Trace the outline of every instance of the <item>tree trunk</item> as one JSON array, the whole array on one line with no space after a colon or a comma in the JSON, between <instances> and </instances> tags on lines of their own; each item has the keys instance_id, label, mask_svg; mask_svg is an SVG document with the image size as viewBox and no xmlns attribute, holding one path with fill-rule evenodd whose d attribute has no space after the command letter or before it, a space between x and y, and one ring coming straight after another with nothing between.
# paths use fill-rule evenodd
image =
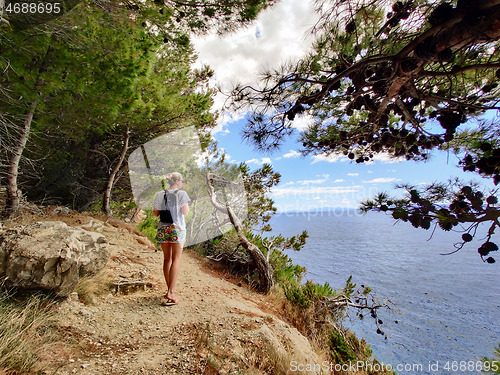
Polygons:
<instances>
[{"instance_id":1,"label":"tree trunk","mask_svg":"<svg viewBox=\"0 0 500 375\"><path fill-rule=\"evenodd\" d=\"M227 206L227 212L231 222L235 228L242 245L249 253L255 266L259 272L260 278L260 283L259 287L260 291L267 294L274 285L274 272L270 264L259 248L247 239L242 229L238 218L234 214L231 207Z\"/></svg>"},{"instance_id":2,"label":"tree trunk","mask_svg":"<svg viewBox=\"0 0 500 375\"><path fill-rule=\"evenodd\" d=\"M28 140L32 122L36 108L40 100L36 99L31 104L25 117L22 125L19 131L19 135L16 140L12 148L12 151L8 158L7 173L6 203L5 210L8 215L12 214L18 210L20 201L17 182L19 173L19 167L20 161ZM48 57L55 50L49 45L40 65L38 72L38 77L35 82L33 90L39 99L41 94L38 90L42 84L40 76L46 70L49 65Z\"/></svg>"},{"instance_id":3,"label":"tree trunk","mask_svg":"<svg viewBox=\"0 0 500 375\"><path fill-rule=\"evenodd\" d=\"M3 17L4 10L5 4L5 0L0 0L0 27L2 23L6 23L8 26L9 22L5 19Z\"/></svg>"},{"instance_id":4,"label":"tree trunk","mask_svg":"<svg viewBox=\"0 0 500 375\"><path fill-rule=\"evenodd\" d=\"M234 227L243 247L247 250L251 257L254 265L258 270L260 278L260 285L259 287L260 291L267 294L274 285L274 273L272 267L258 247L248 240L245 235L240 221L233 212L232 208L228 205L224 206L217 202L215 198L214 189L210 181L211 175L209 172L206 179L210 190L211 200L214 207L218 210L228 215L229 219Z\"/></svg>"},{"instance_id":5,"label":"tree trunk","mask_svg":"<svg viewBox=\"0 0 500 375\"><path fill-rule=\"evenodd\" d=\"M7 171L6 204L6 212L9 214L16 212L19 207L20 200L17 183L19 171L19 164L28 139L32 121L38 102L36 101L30 105L28 112L25 117L21 128L19 131L19 136L16 143L13 147L12 153L9 158Z\"/></svg>"},{"instance_id":6,"label":"tree trunk","mask_svg":"<svg viewBox=\"0 0 500 375\"><path fill-rule=\"evenodd\" d=\"M194 236L194 226L197 216L197 212L198 194L199 196L198 192L195 192L195 195L192 200L193 209L192 214L190 226L190 229L188 235L189 237L194 239L193 234Z\"/></svg>"},{"instance_id":7,"label":"tree trunk","mask_svg":"<svg viewBox=\"0 0 500 375\"><path fill-rule=\"evenodd\" d=\"M119 172L124 160L125 160L126 154L129 148L130 131L128 127L127 129L124 138L123 144L120 156L118 161L112 170L109 176L106 188L103 199L103 211L109 216L113 213L110 206L111 198L111 194L118 172Z\"/></svg>"}]
</instances>

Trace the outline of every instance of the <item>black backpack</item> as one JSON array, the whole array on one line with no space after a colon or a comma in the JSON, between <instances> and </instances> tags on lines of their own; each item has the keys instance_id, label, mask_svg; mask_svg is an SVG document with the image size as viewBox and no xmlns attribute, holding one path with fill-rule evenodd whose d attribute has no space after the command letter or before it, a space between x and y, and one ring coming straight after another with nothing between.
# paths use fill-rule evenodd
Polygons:
<instances>
[{"instance_id":1,"label":"black backpack","mask_svg":"<svg viewBox=\"0 0 500 375\"><path fill-rule=\"evenodd\" d=\"M164 197L166 210L160 210L160 220L162 223L173 224L173 219L167 202L169 201L172 202L172 199L176 200L176 194L178 190L173 191L175 192L170 192L167 190L165 190L165 194ZM177 207L175 203L174 208Z\"/></svg>"}]
</instances>

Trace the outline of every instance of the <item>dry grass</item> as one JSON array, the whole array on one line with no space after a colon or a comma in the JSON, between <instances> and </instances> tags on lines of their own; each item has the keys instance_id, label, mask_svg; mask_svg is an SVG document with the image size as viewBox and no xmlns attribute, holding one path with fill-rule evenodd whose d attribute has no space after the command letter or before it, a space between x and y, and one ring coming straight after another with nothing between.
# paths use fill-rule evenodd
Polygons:
<instances>
[{"instance_id":1,"label":"dry grass","mask_svg":"<svg viewBox=\"0 0 500 375\"><path fill-rule=\"evenodd\" d=\"M79 300L85 304L90 305L95 304L95 299L100 296L110 293L114 277L112 271L106 268L104 269L94 276L81 278L75 290L78 294Z\"/></svg>"},{"instance_id":2,"label":"dry grass","mask_svg":"<svg viewBox=\"0 0 500 375\"><path fill-rule=\"evenodd\" d=\"M223 343L224 339L219 335L214 334L215 328L210 327L210 323L206 323L206 325L197 329L193 332L197 353L204 360L200 361L200 373L209 374L218 374L221 372L228 371L229 368L236 369L240 375L286 374L290 374L290 364L293 359L286 350L281 352L269 342L263 341L261 338L249 336L242 345L242 350L239 354L232 350L224 349Z\"/></svg>"},{"instance_id":3,"label":"dry grass","mask_svg":"<svg viewBox=\"0 0 500 375\"><path fill-rule=\"evenodd\" d=\"M245 364L247 368L244 374L290 374L290 364L293 360L293 357L286 352L281 353L272 345L268 343L258 343L257 345L254 343L245 347L244 355L241 359Z\"/></svg>"},{"instance_id":4,"label":"dry grass","mask_svg":"<svg viewBox=\"0 0 500 375\"><path fill-rule=\"evenodd\" d=\"M0 373L26 373L34 368L39 358L39 353L53 342L55 338L55 331L52 326L51 311L52 305L46 297L34 295L23 301L16 301L9 294L3 293L0 296Z\"/></svg>"},{"instance_id":5,"label":"dry grass","mask_svg":"<svg viewBox=\"0 0 500 375\"><path fill-rule=\"evenodd\" d=\"M320 317L315 311L313 305L306 309L293 305L286 297L282 288L278 287L273 288L268 298L271 304L271 305L279 307L278 311L273 312L282 319L294 327L303 335L308 338L312 345L316 348L325 347L325 337L327 337L328 327L324 320L324 317Z\"/></svg>"}]
</instances>

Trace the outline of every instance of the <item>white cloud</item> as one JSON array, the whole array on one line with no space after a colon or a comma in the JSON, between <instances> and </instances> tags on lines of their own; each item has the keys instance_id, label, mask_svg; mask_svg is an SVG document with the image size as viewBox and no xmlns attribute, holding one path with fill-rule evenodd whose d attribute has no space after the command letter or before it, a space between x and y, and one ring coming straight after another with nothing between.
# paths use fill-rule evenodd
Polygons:
<instances>
[{"instance_id":1,"label":"white cloud","mask_svg":"<svg viewBox=\"0 0 500 375\"><path fill-rule=\"evenodd\" d=\"M395 178L378 178L368 181L363 181L363 183L386 183L390 182L399 181L399 179Z\"/></svg>"},{"instance_id":2,"label":"white cloud","mask_svg":"<svg viewBox=\"0 0 500 375\"><path fill-rule=\"evenodd\" d=\"M335 195L340 194L355 193L360 191L361 186L352 186L348 187L323 187L305 188L301 187L291 188L281 188L279 187L272 189L272 195L276 197L281 196L291 196L289 195L302 196L306 195L313 196L317 196L321 194L326 194Z\"/></svg>"},{"instance_id":3,"label":"white cloud","mask_svg":"<svg viewBox=\"0 0 500 375\"><path fill-rule=\"evenodd\" d=\"M297 184L303 185L320 184L325 183L327 180L327 178L322 178L324 179L309 180L297 181Z\"/></svg>"},{"instance_id":4,"label":"white cloud","mask_svg":"<svg viewBox=\"0 0 500 375\"><path fill-rule=\"evenodd\" d=\"M211 134L214 135L220 132L227 133L229 132L227 128L223 128L227 125L232 123L243 119L246 113L242 112L234 112L230 113L226 111L219 111L217 118L217 122L215 127L211 129ZM214 99L213 109L212 112L219 110L223 107L225 102L227 98L219 94L217 94Z\"/></svg>"},{"instance_id":5,"label":"white cloud","mask_svg":"<svg viewBox=\"0 0 500 375\"><path fill-rule=\"evenodd\" d=\"M260 74L268 67L273 67L291 60L297 60L304 55L312 40L311 34L306 32L316 23L318 16L314 11L312 0L284 0L260 14L255 23L249 27L222 37L214 33L203 37L193 39L193 43L198 54L198 59L195 63L195 68L207 64L216 72L211 80L212 86L219 86L223 93L228 93L243 76L245 84L255 85L258 81ZM226 97L222 93L216 96L214 108L219 109L223 108ZM308 119L300 119L299 115L293 126L298 127L306 126ZM231 119L224 116L219 117L219 124L224 123ZM232 114L238 117L242 114Z\"/></svg>"},{"instance_id":6,"label":"white cloud","mask_svg":"<svg viewBox=\"0 0 500 375\"><path fill-rule=\"evenodd\" d=\"M352 177L357 176L359 176L359 173L348 173L347 175Z\"/></svg>"},{"instance_id":7,"label":"white cloud","mask_svg":"<svg viewBox=\"0 0 500 375\"><path fill-rule=\"evenodd\" d=\"M311 116L307 114L303 114L298 116L293 120L293 121L291 126L296 129L300 131L303 131L309 128L309 126L313 124L315 119Z\"/></svg>"},{"instance_id":8,"label":"white cloud","mask_svg":"<svg viewBox=\"0 0 500 375\"><path fill-rule=\"evenodd\" d=\"M293 150L289 150L291 151L283 155L283 158L297 158L301 156L301 153L297 151Z\"/></svg>"},{"instance_id":9,"label":"white cloud","mask_svg":"<svg viewBox=\"0 0 500 375\"><path fill-rule=\"evenodd\" d=\"M314 180L309 180L297 181L296 183L300 185L301 185L322 184L329 180L329 174L324 174L320 175L317 175L317 177L321 177L321 178ZM339 182L338 179L337 181L333 181L335 182Z\"/></svg>"},{"instance_id":10,"label":"white cloud","mask_svg":"<svg viewBox=\"0 0 500 375\"><path fill-rule=\"evenodd\" d=\"M381 162L385 164L391 164L406 161L406 157L394 157L393 155L386 153L378 153L380 154L375 154L374 157L370 163L376 162L377 161Z\"/></svg>"},{"instance_id":11,"label":"white cloud","mask_svg":"<svg viewBox=\"0 0 500 375\"><path fill-rule=\"evenodd\" d=\"M348 159L343 154L339 153L333 153L329 155L323 154L314 155L312 158L313 160L311 164L313 164L324 161L331 163L337 162L339 160L343 161L347 161Z\"/></svg>"},{"instance_id":12,"label":"white cloud","mask_svg":"<svg viewBox=\"0 0 500 375\"><path fill-rule=\"evenodd\" d=\"M338 152L337 153L333 153L329 155L325 154L326 153L315 155L312 158L313 160L311 164L314 164L318 162L325 161L330 163L334 163L338 161L345 162L350 160L342 153ZM368 165L373 164L376 162L380 162L384 164L391 164L406 161L405 157L400 157L396 158L389 154L385 153L381 153L379 154L375 154L373 159L369 161L364 163Z\"/></svg>"},{"instance_id":13,"label":"white cloud","mask_svg":"<svg viewBox=\"0 0 500 375\"><path fill-rule=\"evenodd\" d=\"M300 185L304 186L309 185L317 185L325 183L329 179L330 175L326 174L325 173L324 178L320 178L316 180L291 181L279 186L282 187L294 185ZM344 180L343 179L338 179L334 181L331 182L334 183L344 182ZM256 160L258 159L253 159Z\"/></svg>"},{"instance_id":14,"label":"white cloud","mask_svg":"<svg viewBox=\"0 0 500 375\"><path fill-rule=\"evenodd\" d=\"M272 160L268 157L263 157L265 158L261 158L260 160L255 158L248 160L244 163L248 164L254 164L259 165L268 164L272 164Z\"/></svg>"}]
</instances>

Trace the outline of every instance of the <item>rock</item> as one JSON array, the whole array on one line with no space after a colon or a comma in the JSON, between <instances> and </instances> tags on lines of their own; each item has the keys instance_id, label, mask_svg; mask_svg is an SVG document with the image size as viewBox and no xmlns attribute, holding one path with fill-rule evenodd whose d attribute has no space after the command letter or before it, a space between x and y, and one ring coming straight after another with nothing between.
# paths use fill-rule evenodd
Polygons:
<instances>
[{"instance_id":1,"label":"rock","mask_svg":"<svg viewBox=\"0 0 500 375\"><path fill-rule=\"evenodd\" d=\"M100 232L104 229L105 225L104 223L98 220L92 219L86 224L81 226L81 228L85 230L92 231Z\"/></svg>"},{"instance_id":2,"label":"rock","mask_svg":"<svg viewBox=\"0 0 500 375\"><path fill-rule=\"evenodd\" d=\"M0 233L0 278L5 279L5 285L20 290L44 290L53 292L58 296L65 297L69 296L76 286L81 276L91 276L95 274L105 266L109 257L106 238L101 234L87 231L81 228L73 228L60 221L36 222L29 225L13 227Z\"/></svg>"},{"instance_id":3,"label":"rock","mask_svg":"<svg viewBox=\"0 0 500 375\"><path fill-rule=\"evenodd\" d=\"M71 294L70 292L69 299L73 301L77 301L79 300L79 296L77 292L72 292Z\"/></svg>"},{"instance_id":4,"label":"rock","mask_svg":"<svg viewBox=\"0 0 500 375\"><path fill-rule=\"evenodd\" d=\"M134 281L126 280L121 280L119 281L113 282L112 286L113 286L117 295L127 295L139 291L144 291L153 287L152 283L141 280Z\"/></svg>"},{"instance_id":5,"label":"rock","mask_svg":"<svg viewBox=\"0 0 500 375\"><path fill-rule=\"evenodd\" d=\"M69 215L71 210L68 207L58 206L52 210L51 214L56 215Z\"/></svg>"}]
</instances>

